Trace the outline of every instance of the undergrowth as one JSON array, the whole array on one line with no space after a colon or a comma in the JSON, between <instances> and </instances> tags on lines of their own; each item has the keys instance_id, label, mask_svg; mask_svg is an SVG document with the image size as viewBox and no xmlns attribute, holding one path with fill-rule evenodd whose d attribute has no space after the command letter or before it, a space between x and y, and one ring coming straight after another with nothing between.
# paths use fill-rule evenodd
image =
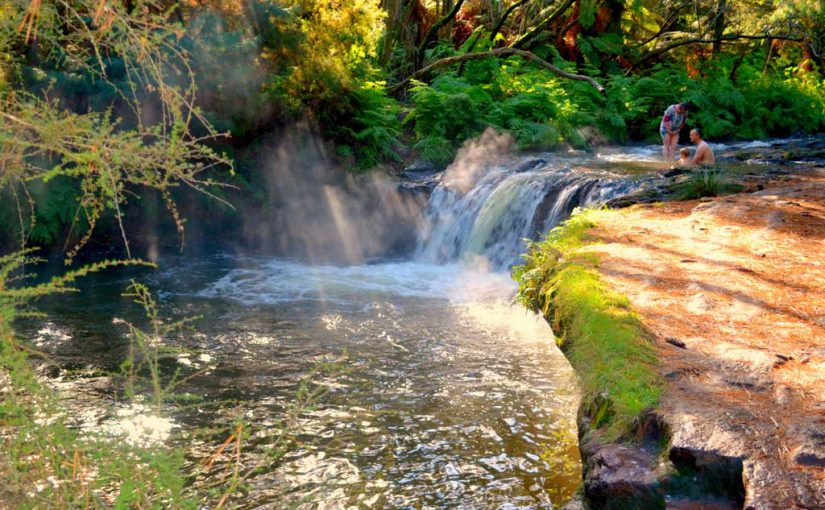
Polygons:
<instances>
[{"instance_id":1,"label":"undergrowth","mask_svg":"<svg viewBox=\"0 0 825 510\"><path fill-rule=\"evenodd\" d=\"M587 83L559 79L518 58L512 57L504 60L492 58L467 63L462 72L447 70L428 83L414 82L405 123L413 128L415 146L422 158L442 162L448 161L462 142L492 127L510 134L522 149L543 149L564 144L582 146L592 142L625 142L631 139L657 140L662 111L678 99L692 104L687 123L689 127L700 127L709 139L754 139L789 135L801 131L812 133L825 129L825 95L822 81L815 75L763 75L760 59L753 57L742 63L726 56L710 63L704 75L690 76L684 66L673 64L656 66L645 76L610 74L599 77L606 85L606 94L600 94Z\"/></svg>"},{"instance_id":2,"label":"undergrowth","mask_svg":"<svg viewBox=\"0 0 825 510\"><path fill-rule=\"evenodd\" d=\"M573 217L554 229L540 242L529 241L529 251L524 255L525 263L513 269L513 276L519 286L517 299L528 308L543 313L557 334L558 342L578 374L585 394L584 403L596 429L604 426L610 436L619 437L626 433L643 412L656 406L660 398L661 388L655 368L656 356L639 319L632 311L628 299L608 288L596 271L597 257L583 249L591 240L586 232L593 227L597 211L576 212Z\"/></svg>"},{"instance_id":3,"label":"undergrowth","mask_svg":"<svg viewBox=\"0 0 825 510\"><path fill-rule=\"evenodd\" d=\"M161 508L197 508L196 502L184 495L183 451L167 448L145 448L114 439L103 434L85 433L70 425L70 418L61 405L55 392L42 383L29 359L31 354L40 355L15 337L11 322L18 316L39 316L39 312L31 308L31 301L46 294L76 292L70 284L80 277L90 273L117 266L150 264L139 261L104 261L56 277L45 283L25 286L22 282L26 275L21 270L39 260L29 256L32 250L26 250L0 258L0 374L4 389L0 398L0 476L4 481L0 490L0 501L14 508Z\"/></svg>"},{"instance_id":4,"label":"undergrowth","mask_svg":"<svg viewBox=\"0 0 825 510\"><path fill-rule=\"evenodd\" d=\"M207 445L217 437L226 438L206 460L193 466L185 461L186 446L170 444L170 438L155 438L152 428L139 419L126 428L108 427L101 423L90 430L79 429L61 397L40 375L32 358L40 358L48 364L48 356L16 337L12 324L17 317L42 317L31 305L38 298L49 294L78 292L71 284L80 277L114 267L152 264L136 260L107 260L76 269L41 284L26 284L28 267L40 261L29 248L0 258L0 480L0 506L14 508L175 508L185 509L226 507L245 488L248 478L265 470L271 470L292 447L299 417L329 390L324 386L310 384L313 377L340 372L339 362L319 363L301 383L293 400L268 429L244 421L241 411L229 429L217 428L182 431L189 437L206 435ZM116 410L113 404L105 411L112 416L119 409L134 410L149 421L172 424L168 415L176 403L195 398L199 409L224 403L176 393L181 384L200 375L200 371L183 376L178 369L171 374L161 368L163 358L180 352L168 340L190 324L194 318L172 319L162 316L157 303L146 286L132 281L125 293L145 312L146 328L115 318L115 323L125 327L130 349L119 374L111 374L121 400ZM254 436L260 454L253 463L246 460L249 439ZM192 477L208 480L193 486Z\"/></svg>"}]
</instances>

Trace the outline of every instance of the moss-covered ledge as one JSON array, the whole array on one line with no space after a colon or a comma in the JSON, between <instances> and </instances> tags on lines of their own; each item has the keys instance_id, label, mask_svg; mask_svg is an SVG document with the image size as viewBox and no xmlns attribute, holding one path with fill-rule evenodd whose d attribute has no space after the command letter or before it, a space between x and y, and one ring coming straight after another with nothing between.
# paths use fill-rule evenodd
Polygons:
<instances>
[{"instance_id":1,"label":"moss-covered ledge","mask_svg":"<svg viewBox=\"0 0 825 510\"><path fill-rule=\"evenodd\" d=\"M579 435L584 467L584 500L592 509L648 509L665 507L660 481L668 468L660 462L663 443L662 431L650 417L657 406L663 389L658 370L655 350L640 320L630 308L628 299L609 288L602 280L597 270L599 259L592 248L599 242L589 233L600 215L610 211L585 210L577 212L568 220L552 230L543 241L529 243L524 264L513 268L513 276L519 286L518 298L526 307L544 314L556 335L558 343L578 375L583 393L579 416Z\"/></svg>"}]
</instances>

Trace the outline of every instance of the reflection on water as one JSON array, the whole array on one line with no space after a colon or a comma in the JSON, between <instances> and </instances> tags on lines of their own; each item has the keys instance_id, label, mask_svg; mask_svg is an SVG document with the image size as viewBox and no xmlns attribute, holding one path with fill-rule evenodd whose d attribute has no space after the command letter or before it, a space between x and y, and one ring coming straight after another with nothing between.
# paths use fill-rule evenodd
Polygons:
<instances>
[{"instance_id":1,"label":"reflection on water","mask_svg":"<svg viewBox=\"0 0 825 510\"><path fill-rule=\"evenodd\" d=\"M276 245L316 263L344 260L351 266L307 265L292 260L221 255L194 260L161 260L162 271L148 276L165 309L179 316L203 315L195 331L167 341L161 368L167 378L179 372L180 396L200 396L169 408L163 418L142 405L116 406L112 416L105 416L100 398L111 400L111 385L100 369L115 371L128 354L128 341L113 317L139 322L139 311L121 294L128 284L130 270L90 276L71 299L48 297L40 303L52 322L30 324L27 334L37 348L48 353L76 375L74 380L53 380L70 395L76 424L122 435L135 444L171 440L188 448L190 465L205 464L240 417L255 431L235 456L245 467L261 464L270 446L268 431L276 431L306 377L327 393L314 407L302 410L294 425L298 443L284 458L257 472L232 505L245 508L553 508L565 503L582 478L573 417L578 403L573 371L554 345L547 323L508 302L515 289L505 270L523 250L522 237L539 237L578 206L593 205L660 182L660 146L601 149L594 155L578 151L513 158L499 153L506 140L487 134L478 144L469 144L425 203L422 196L401 194L384 178L357 183L348 177L343 187L319 186L325 174L321 166L306 174L278 164L271 174L282 207L248 225L261 239L261 246ZM416 261L363 263L371 258L388 255L407 242L403 224L417 233ZM317 374L313 370L319 363L344 358L345 371ZM183 435L195 427L217 431L210 438ZM763 147L761 141L726 148Z\"/></svg>"},{"instance_id":2,"label":"reflection on water","mask_svg":"<svg viewBox=\"0 0 825 510\"><path fill-rule=\"evenodd\" d=\"M179 390L206 397L206 402L230 401L238 404L247 421L259 429L275 428L303 379L318 362L348 354L344 372L314 379L329 392L314 408L299 415L297 447L278 464L250 479L250 492L234 502L244 507L362 508L551 508L568 500L581 478L574 422L577 398L572 370L552 342L551 330L543 320L509 304L514 288L508 274L476 267L395 262L347 267L309 267L288 260L218 256L195 263L164 261L152 284L163 291L163 305L182 314L196 312L204 315L196 333L178 339L190 354L172 356L166 370L180 370L185 375L207 367L211 373L183 384ZM51 330L61 332L52 352L66 359L85 357L85 346L106 341L115 346L118 332L110 317L122 315L129 302L117 296L126 279L98 276L86 283L88 296L50 312ZM238 412L221 412L213 406L203 405L179 409L169 425L230 427ZM267 452L267 443L253 440L245 446L244 462L250 465ZM193 461L206 459L215 449L215 441L195 448ZM112 417L120 424L145 421L140 413ZM118 364L117 349L109 349L109 366Z\"/></svg>"}]
</instances>

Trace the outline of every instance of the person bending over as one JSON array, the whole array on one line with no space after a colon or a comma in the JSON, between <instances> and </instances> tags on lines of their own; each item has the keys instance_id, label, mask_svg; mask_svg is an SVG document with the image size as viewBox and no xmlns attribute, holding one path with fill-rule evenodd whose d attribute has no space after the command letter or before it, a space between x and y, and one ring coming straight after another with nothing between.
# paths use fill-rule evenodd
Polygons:
<instances>
[{"instance_id":1,"label":"person bending over","mask_svg":"<svg viewBox=\"0 0 825 510\"><path fill-rule=\"evenodd\" d=\"M688 103L680 103L669 106L665 111L660 126L660 133L663 143L663 156L666 163L671 164L675 157L675 150L678 143L679 133L684 125L687 117L688 107Z\"/></svg>"},{"instance_id":2,"label":"person bending over","mask_svg":"<svg viewBox=\"0 0 825 510\"><path fill-rule=\"evenodd\" d=\"M702 134L700 128L695 128L690 131L690 139L697 147L694 156L690 161L691 166L697 165L702 166L711 166L715 165L715 156L709 144L702 139Z\"/></svg>"}]
</instances>

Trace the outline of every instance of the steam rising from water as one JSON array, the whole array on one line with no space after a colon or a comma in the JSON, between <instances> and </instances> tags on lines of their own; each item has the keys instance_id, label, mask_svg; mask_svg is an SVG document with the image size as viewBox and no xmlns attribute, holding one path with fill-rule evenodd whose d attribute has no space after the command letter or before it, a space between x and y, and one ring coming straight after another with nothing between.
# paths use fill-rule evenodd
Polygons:
<instances>
[{"instance_id":1,"label":"steam rising from water","mask_svg":"<svg viewBox=\"0 0 825 510\"><path fill-rule=\"evenodd\" d=\"M335 167L325 154L324 146L307 133L296 132L276 142L262 144L259 150L260 165L263 170L263 191L271 208L259 209L249 204L241 204L241 216L247 219L244 225L244 237L267 252L299 258L313 264L359 264L368 260L408 251L415 241L415 232L421 217L422 199L399 193L396 184L381 172L357 175Z\"/></svg>"},{"instance_id":2,"label":"steam rising from water","mask_svg":"<svg viewBox=\"0 0 825 510\"><path fill-rule=\"evenodd\" d=\"M484 171L489 168L491 164L510 152L515 141L509 134L501 134L489 127L482 135L477 138L467 140L459 150L452 164L446 169L442 178L442 186L455 192L465 194L475 186L479 178L483 176Z\"/></svg>"}]
</instances>

